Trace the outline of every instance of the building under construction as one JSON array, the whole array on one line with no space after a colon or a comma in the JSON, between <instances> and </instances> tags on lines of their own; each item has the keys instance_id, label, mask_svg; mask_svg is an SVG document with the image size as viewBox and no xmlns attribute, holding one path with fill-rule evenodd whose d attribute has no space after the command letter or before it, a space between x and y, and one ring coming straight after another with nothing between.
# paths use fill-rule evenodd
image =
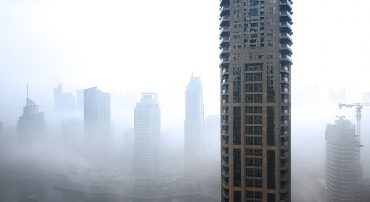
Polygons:
<instances>
[{"instance_id":1,"label":"building under construction","mask_svg":"<svg viewBox=\"0 0 370 202\"><path fill-rule=\"evenodd\" d=\"M326 132L326 188L327 186L326 195L327 202L352 202L361 201L362 179L362 172L360 160L360 150L361 144L354 125L350 121L343 118L339 118L334 125L332 124L327 125Z\"/></svg>"}]
</instances>

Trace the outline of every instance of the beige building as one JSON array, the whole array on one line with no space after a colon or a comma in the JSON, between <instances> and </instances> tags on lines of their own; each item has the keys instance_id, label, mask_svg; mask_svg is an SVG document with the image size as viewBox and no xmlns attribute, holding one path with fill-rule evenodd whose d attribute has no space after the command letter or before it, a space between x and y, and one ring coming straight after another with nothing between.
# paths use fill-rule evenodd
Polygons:
<instances>
[{"instance_id":1,"label":"beige building","mask_svg":"<svg viewBox=\"0 0 370 202\"><path fill-rule=\"evenodd\" d=\"M292 0L220 0L220 45L221 113L221 172L222 182L221 195L222 201L246 202L267 201L291 201L291 188L290 184L291 166L290 136L291 132L290 121L290 99L291 95L290 74L292 62L291 58L292 52L291 46L292 22Z\"/></svg>"}]
</instances>

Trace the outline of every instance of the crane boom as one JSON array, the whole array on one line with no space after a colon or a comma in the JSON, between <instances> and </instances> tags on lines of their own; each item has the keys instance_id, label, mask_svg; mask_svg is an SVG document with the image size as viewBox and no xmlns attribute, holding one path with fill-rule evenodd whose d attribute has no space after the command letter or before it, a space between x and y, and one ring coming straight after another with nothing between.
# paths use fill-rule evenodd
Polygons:
<instances>
[{"instance_id":1,"label":"crane boom","mask_svg":"<svg viewBox=\"0 0 370 202\"><path fill-rule=\"evenodd\" d=\"M356 107L356 135L360 141L361 129L361 112L364 106L370 106L370 102L364 102L362 103L358 103L346 104L340 103L339 106L341 110L343 106L344 107L351 108L353 107Z\"/></svg>"}]
</instances>

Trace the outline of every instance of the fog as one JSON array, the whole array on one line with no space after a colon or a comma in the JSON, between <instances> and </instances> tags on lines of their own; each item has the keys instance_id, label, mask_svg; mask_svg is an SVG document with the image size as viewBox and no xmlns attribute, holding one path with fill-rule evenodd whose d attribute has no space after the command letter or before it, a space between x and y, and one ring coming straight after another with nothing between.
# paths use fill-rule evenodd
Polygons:
<instances>
[{"instance_id":1,"label":"fog","mask_svg":"<svg viewBox=\"0 0 370 202\"><path fill-rule=\"evenodd\" d=\"M0 201L79 201L216 201L220 200L219 61L219 4L211 0L201 0L175 1L171 0L149 1L91 1L83 0L73 1L39 0L35 1L15 0L0 0ZM292 201L325 201L326 180L325 175L325 135L326 127L342 116L356 124L355 108L339 108L338 103L370 102L366 92L370 91L367 72L370 29L365 26L370 18L368 1L357 0L350 4L346 1L322 0L294 1L292 88L291 150L292 160ZM142 93L156 92L160 113L159 131L156 137L158 147L148 153L157 153L155 171L147 177L145 189L135 173L136 164L135 151L135 109L142 98ZM187 168L185 158L185 89L193 75L199 76L203 86L204 117L202 139L203 143L201 168ZM86 132L86 119L83 96L84 90L95 86L102 92L109 94L109 118L93 120L91 132ZM25 132L30 138L24 138L17 125L27 101L27 84L29 97L43 114L42 130L30 129ZM361 130L361 158L363 177L370 178L370 106L362 109ZM69 102L60 97L62 108L57 107L54 90L61 83L64 91L74 98L72 109L65 105ZM86 138L93 136L102 146L98 148L88 146ZM102 133L106 139L102 140Z\"/></svg>"}]
</instances>

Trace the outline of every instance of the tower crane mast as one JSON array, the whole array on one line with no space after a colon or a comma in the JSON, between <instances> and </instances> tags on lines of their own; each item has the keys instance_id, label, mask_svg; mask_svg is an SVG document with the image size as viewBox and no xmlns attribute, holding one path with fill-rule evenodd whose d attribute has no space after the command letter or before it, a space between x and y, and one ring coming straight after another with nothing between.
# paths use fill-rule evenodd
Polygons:
<instances>
[{"instance_id":1,"label":"tower crane mast","mask_svg":"<svg viewBox=\"0 0 370 202\"><path fill-rule=\"evenodd\" d=\"M342 107L345 107L350 108L355 107L356 109L356 138L357 136L360 141L361 129L361 112L364 106L370 106L370 102L366 102L362 103L358 103L346 104L340 103L339 106L342 110Z\"/></svg>"}]
</instances>

